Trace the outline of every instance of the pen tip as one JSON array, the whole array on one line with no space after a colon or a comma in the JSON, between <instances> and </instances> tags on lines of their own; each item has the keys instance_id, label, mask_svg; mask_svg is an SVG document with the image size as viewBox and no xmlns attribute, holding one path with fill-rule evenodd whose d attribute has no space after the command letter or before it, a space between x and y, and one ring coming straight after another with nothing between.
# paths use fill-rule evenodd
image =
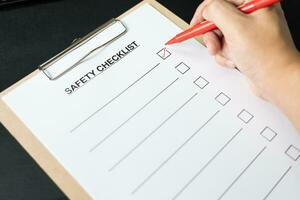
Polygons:
<instances>
[{"instance_id":1,"label":"pen tip","mask_svg":"<svg viewBox=\"0 0 300 200\"><path fill-rule=\"evenodd\" d=\"M169 40L169 41L164 44L166 45L170 45L174 43L173 39L171 40Z\"/></svg>"}]
</instances>

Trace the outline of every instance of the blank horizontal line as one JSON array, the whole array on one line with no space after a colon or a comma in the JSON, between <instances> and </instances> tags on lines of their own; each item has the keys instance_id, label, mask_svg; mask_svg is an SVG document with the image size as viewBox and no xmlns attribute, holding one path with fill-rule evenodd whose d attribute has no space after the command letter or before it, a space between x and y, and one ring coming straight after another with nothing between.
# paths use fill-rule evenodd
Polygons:
<instances>
[{"instance_id":1,"label":"blank horizontal line","mask_svg":"<svg viewBox=\"0 0 300 200\"><path fill-rule=\"evenodd\" d=\"M158 171L172 159L185 145L190 141L206 126L219 112L220 111L217 111L199 128L198 128L196 132L195 132L186 140L163 162L149 175L133 190L132 194L134 194L144 185L155 175Z\"/></svg>"},{"instance_id":2,"label":"blank horizontal line","mask_svg":"<svg viewBox=\"0 0 300 200\"><path fill-rule=\"evenodd\" d=\"M206 168L212 163L225 148L232 142L243 129L242 128L238 130L233 137L230 138L219 150L203 167L185 184L182 188L172 199L173 200L177 199L187 188L190 184L195 181Z\"/></svg>"},{"instance_id":3,"label":"blank horizontal line","mask_svg":"<svg viewBox=\"0 0 300 200\"><path fill-rule=\"evenodd\" d=\"M111 132L99 142L91 148L89 152L92 152L102 144L113 135L121 128L127 123L134 117L150 104L162 94L176 82L180 78L177 78L169 84L161 91L157 94L145 104L133 114L126 120Z\"/></svg>"},{"instance_id":4,"label":"blank horizontal line","mask_svg":"<svg viewBox=\"0 0 300 200\"><path fill-rule=\"evenodd\" d=\"M221 195L218 199L218 200L222 199L225 195L232 187L241 177L249 168L257 159L265 150L266 149L266 145L251 161L244 169L227 188Z\"/></svg>"},{"instance_id":5,"label":"blank horizontal line","mask_svg":"<svg viewBox=\"0 0 300 200\"><path fill-rule=\"evenodd\" d=\"M137 144L128 152L117 162L108 170L111 171L113 170L118 166L127 158L143 144L157 131L165 124L177 113L191 101L198 93L196 93L185 102L177 109L168 117L157 127L152 131L144 138Z\"/></svg>"},{"instance_id":6,"label":"blank horizontal line","mask_svg":"<svg viewBox=\"0 0 300 200\"><path fill-rule=\"evenodd\" d=\"M279 184L288 173L291 169L292 167L291 165L284 173L276 183L267 194L263 199L264 200L266 200L274 190Z\"/></svg>"},{"instance_id":7,"label":"blank horizontal line","mask_svg":"<svg viewBox=\"0 0 300 200\"><path fill-rule=\"evenodd\" d=\"M156 65L135 81L125 89L118 94L118 95L114 97L109 101L101 107L94 112L81 122L72 129L71 130L70 132L72 133L73 132L81 126L96 114L102 110L111 103L119 97L129 89L137 83L152 71L158 66L161 64L159 63Z\"/></svg>"}]
</instances>

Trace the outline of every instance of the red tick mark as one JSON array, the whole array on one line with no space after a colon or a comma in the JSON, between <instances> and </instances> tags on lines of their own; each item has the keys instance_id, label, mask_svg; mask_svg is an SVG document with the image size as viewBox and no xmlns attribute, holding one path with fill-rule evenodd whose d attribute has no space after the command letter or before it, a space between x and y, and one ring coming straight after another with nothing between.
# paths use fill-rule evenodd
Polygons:
<instances>
[{"instance_id":1,"label":"red tick mark","mask_svg":"<svg viewBox=\"0 0 300 200\"><path fill-rule=\"evenodd\" d=\"M166 53L166 48L167 47L163 48L163 57L165 57Z\"/></svg>"}]
</instances>

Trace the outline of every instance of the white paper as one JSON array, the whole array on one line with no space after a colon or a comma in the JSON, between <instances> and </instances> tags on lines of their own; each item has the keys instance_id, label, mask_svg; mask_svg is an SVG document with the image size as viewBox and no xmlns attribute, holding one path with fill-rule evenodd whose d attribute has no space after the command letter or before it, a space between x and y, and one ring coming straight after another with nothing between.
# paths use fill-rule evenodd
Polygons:
<instances>
[{"instance_id":1,"label":"white paper","mask_svg":"<svg viewBox=\"0 0 300 200\"><path fill-rule=\"evenodd\" d=\"M214 60L198 42L191 40L181 44L168 47L166 52L157 53L163 48L166 41L182 30L152 7L146 4L123 19L129 30L125 35L56 81L49 81L43 73L38 74L3 97L7 104L65 168L94 199L117 200L135 200L214 199L279 199L300 200L300 161L299 156L300 136L290 123L275 107L254 96L247 86L243 76L236 71L225 69L216 65ZM112 56L121 49L135 41L138 47L102 73L94 77L70 95L65 92L66 88ZM163 60L159 55L167 57Z\"/></svg>"}]
</instances>

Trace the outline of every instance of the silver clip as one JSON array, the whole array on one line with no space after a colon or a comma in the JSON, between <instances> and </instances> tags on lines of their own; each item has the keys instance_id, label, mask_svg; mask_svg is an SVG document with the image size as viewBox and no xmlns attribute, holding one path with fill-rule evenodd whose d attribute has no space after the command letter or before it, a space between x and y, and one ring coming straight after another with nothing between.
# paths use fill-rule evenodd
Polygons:
<instances>
[{"instance_id":1,"label":"silver clip","mask_svg":"<svg viewBox=\"0 0 300 200\"><path fill-rule=\"evenodd\" d=\"M116 40L122 36L127 32L127 28L123 22L117 19L111 19L111 20L102 25L82 38L76 39L72 42L71 46L70 46L60 53L38 67L39 70L43 71L44 74L51 80L55 80L66 74L68 72L80 64L90 55L96 51L108 45ZM47 69L67 55L77 49L91 40L96 36L104 31L116 23L120 23L124 28L125 29L113 38L107 41L105 41L99 46L95 48L88 52L72 65L65 70L61 73L55 76L52 75Z\"/></svg>"}]
</instances>

